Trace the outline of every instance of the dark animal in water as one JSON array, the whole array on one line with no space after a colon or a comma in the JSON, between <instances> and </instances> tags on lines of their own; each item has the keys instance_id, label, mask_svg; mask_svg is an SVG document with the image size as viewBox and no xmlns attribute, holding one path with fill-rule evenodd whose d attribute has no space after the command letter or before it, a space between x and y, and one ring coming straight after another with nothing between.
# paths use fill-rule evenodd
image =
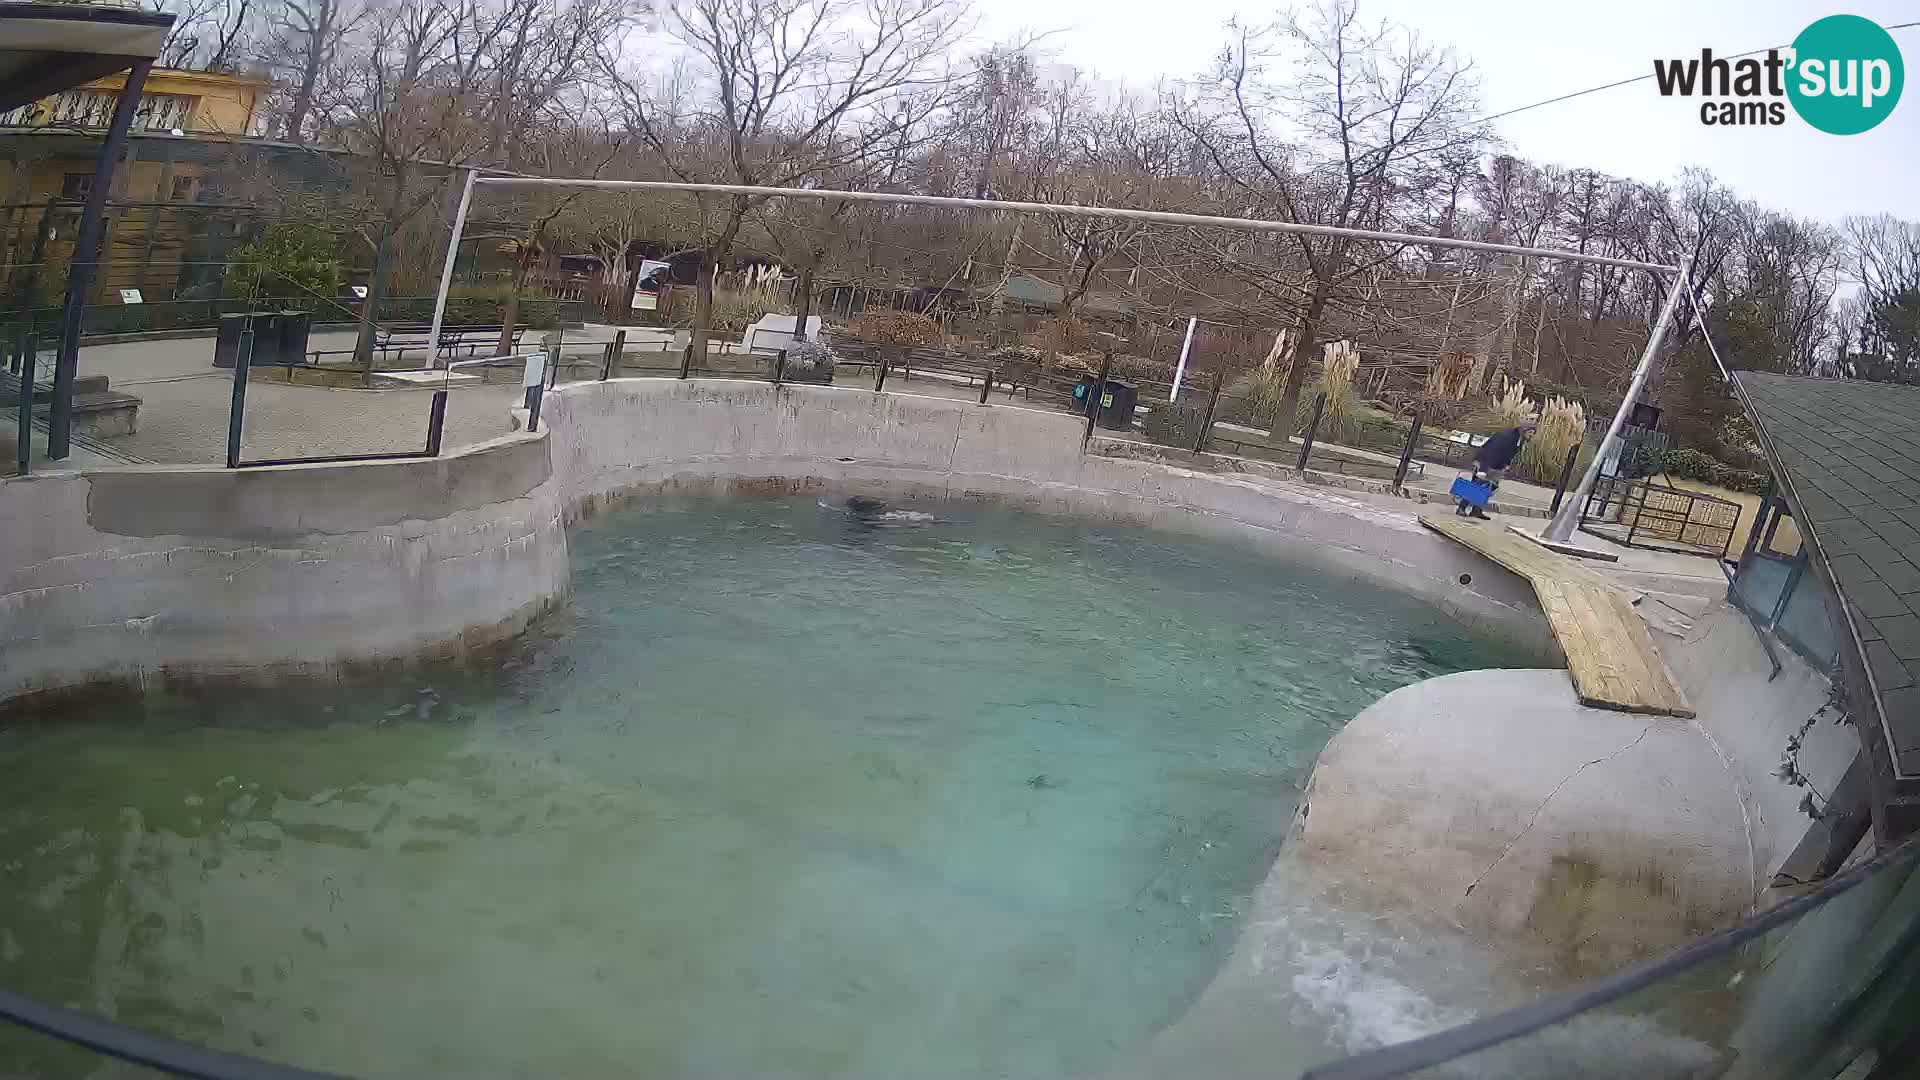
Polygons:
<instances>
[{"instance_id":1,"label":"dark animal in water","mask_svg":"<svg viewBox=\"0 0 1920 1080\"><path fill-rule=\"evenodd\" d=\"M882 500L869 497L856 495L848 498L844 504L847 511L855 516L866 517L876 517L883 513L887 510L887 504Z\"/></svg>"}]
</instances>

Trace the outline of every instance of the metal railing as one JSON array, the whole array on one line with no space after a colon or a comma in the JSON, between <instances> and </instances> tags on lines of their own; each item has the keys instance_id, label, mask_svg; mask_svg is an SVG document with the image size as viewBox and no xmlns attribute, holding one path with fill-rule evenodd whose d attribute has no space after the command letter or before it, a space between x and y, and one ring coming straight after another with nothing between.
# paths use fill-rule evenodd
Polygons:
<instances>
[{"instance_id":1,"label":"metal railing","mask_svg":"<svg viewBox=\"0 0 1920 1080\"><path fill-rule=\"evenodd\" d=\"M1650 480L1604 475L1597 480L1582 511L1580 521L1582 531L1631 547L1726 558L1741 518L1740 504L1702 493L1656 484Z\"/></svg>"}]
</instances>

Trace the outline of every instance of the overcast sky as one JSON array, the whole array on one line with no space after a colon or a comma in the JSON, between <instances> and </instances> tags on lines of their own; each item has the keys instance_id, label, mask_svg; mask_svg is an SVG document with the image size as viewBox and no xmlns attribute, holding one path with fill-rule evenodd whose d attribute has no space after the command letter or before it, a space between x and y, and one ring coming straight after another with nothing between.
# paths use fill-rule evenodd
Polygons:
<instances>
[{"instance_id":1,"label":"overcast sky","mask_svg":"<svg viewBox=\"0 0 1920 1080\"><path fill-rule=\"evenodd\" d=\"M1790 113L1785 127L1707 127L1698 122L1698 100L1661 99L1652 79L1499 120L1496 127L1515 152L1537 162L1586 167L1644 180L1672 180L1684 166L1704 166L1744 196L1769 206L1836 222L1847 215L1888 211L1920 221L1920 90L1913 86L1920 57L1920 27L1893 32L1906 62L1909 86L1892 116L1868 133L1846 137L1822 134ZM1487 114L1651 71L1654 58L1696 56L1703 45L1725 55L1789 42L1811 21L1839 11L1861 15L1885 25L1920 20L1920 0L1849 0L1844 8L1796 0L1618 0L1578 5L1527 0L1359 0L1362 19L1400 22L1470 58L1480 73ZM1046 40L1054 60L1143 88L1162 78L1185 78L1203 69L1225 39L1222 27L1236 13L1251 21L1269 21L1277 6L1236 0L1176 0L1155 4L1101 0L977 0L983 41L1008 38L1021 31L1058 31Z\"/></svg>"}]
</instances>

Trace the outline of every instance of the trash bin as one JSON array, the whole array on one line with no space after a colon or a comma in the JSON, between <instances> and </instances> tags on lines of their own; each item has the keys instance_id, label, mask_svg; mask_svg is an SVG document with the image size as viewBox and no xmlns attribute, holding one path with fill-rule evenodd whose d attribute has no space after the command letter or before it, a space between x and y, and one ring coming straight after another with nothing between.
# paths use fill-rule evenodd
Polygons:
<instances>
[{"instance_id":1,"label":"trash bin","mask_svg":"<svg viewBox=\"0 0 1920 1080\"><path fill-rule=\"evenodd\" d=\"M1093 389L1098 381L1097 376L1089 374L1080 377L1072 392L1073 400L1073 412L1080 415L1089 415L1093 407Z\"/></svg>"},{"instance_id":2,"label":"trash bin","mask_svg":"<svg viewBox=\"0 0 1920 1080\"><path fill-rule=\"evenodd\" d=\"M297 366L305 363L311 318L311 312L291 310L223 314L219 318L213 365L218 368L233 368L235 364L241 336L250 319L254 337L249 366Z\"/></svg>"},{"instance_id":3,"label":"trash bin","mask_svg":"<svg viewBox=\"0 0 1920 1080\"><path fill-rule=\"evenodd\" d=\"M1106 383L1100 402L1098 422L1101 427L1116 430L1128 430L1132 426L1137 404L1137 384L1110 379Z\"/></svg>"},{"instance_id":4,"label":"trash bin","mask_svg":"<svg viewBox=\"0 0 1920 1080\"><path fill-rule=\"evenodd\" d=\"M284 310L278 313L279 326L277 359L271 362L284 366L302 366L306 361L312 313L298 310Z\"/></svg>"},{"instance_id":5,"label":"trash bin","mask_svg":"<svg viewBox=\"0 0 1920 1080\"><path fill-rule=\"evenodd\" d=\"M219 315L213 362L213 367L230 369L235 366L240 338L245 325L246 315L238 313L230 313Z\"/></svg>"}]
</instances>

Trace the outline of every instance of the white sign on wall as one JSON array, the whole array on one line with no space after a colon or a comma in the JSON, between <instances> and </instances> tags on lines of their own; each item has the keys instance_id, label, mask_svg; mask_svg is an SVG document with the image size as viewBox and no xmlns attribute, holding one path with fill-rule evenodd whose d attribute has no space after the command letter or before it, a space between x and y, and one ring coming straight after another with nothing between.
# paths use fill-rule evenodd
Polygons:
<instances>
[{"instance_id":1,"label":"white sign on wall","mask_svg":"<svg viewBox=\"0 0 1920 1080\"><path fill-rule=\"evenodd\" d=\"M142 304L144 302L141 290L137 288L120 288L118 292L122 303L128 305Z\"/></svg>"}]
</instances>

